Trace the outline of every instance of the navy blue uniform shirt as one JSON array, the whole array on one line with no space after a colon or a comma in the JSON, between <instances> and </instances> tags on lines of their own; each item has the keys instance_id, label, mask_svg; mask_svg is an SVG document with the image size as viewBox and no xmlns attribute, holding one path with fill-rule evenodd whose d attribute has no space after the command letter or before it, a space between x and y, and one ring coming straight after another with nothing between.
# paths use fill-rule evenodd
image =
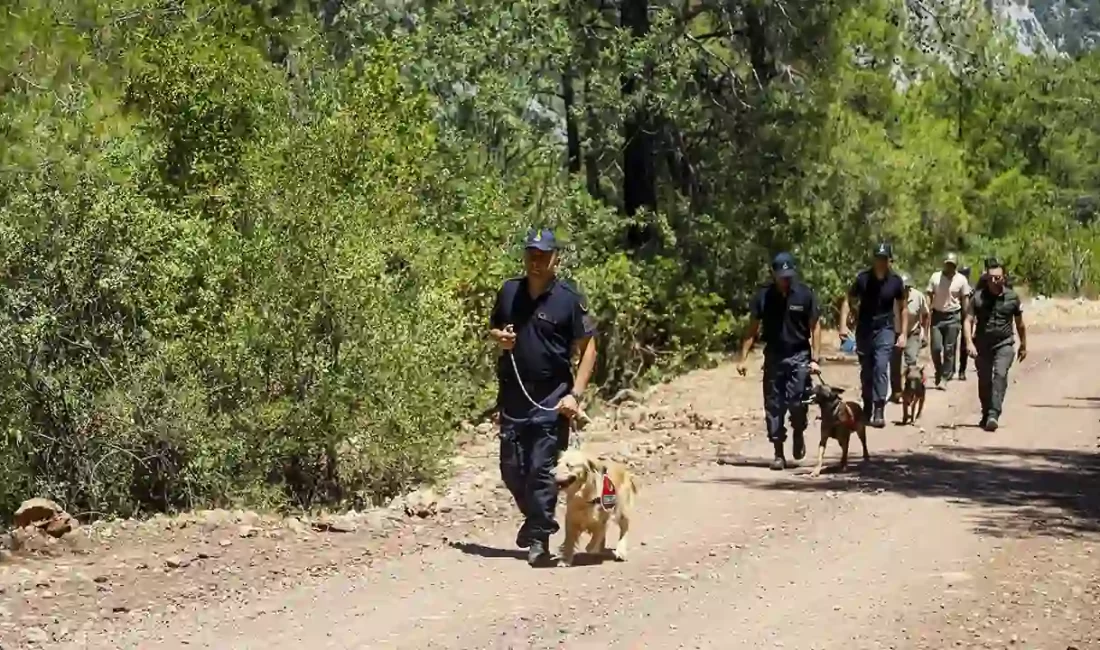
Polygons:
<instances>
[{"instance_id":1,"label":"navy blue uniform shirt","mask_svg":"<svg viewBox=\"0 0 1100 650\"><path fill-rule=\"evenodd\" d=\"M759 291L751 306L752 317L761 323L761 338L766 344L766 355L774 355L787 356L811 350L810 341L813 323L818 320L820 313L819 303L813 291L807 286L792 279L789 292L785 297L774 283L764 287Z\"/></svg>"},{"instance_id":2,"label":"navy blue uniform shirt","mask_svg":"<svg viewBox=\"0 0 1100 650\"><path fill-rule=\"evenodd\" d=\"M890 270L883 279L879 280L870 268L859 273L849 289L849 297L859 299L857 331L873 332L885 329L896 329L894 313L895 302L906 297L904 283L899 275Z\"/></svg>"},{"instance_id":3,"label":"navy blue uniform shirt","mask_svg":"<svg viewBox=\"0 0 1100 650\"><path fill-rule=\"evenodd\" d=\"M502 329L512 324L517 337L513 350L500 356L497 371L499 384L498 408L513 419L556 418L556 414L548 414L533 407L517 382L516 373L509 356L513 357L526 390L534 400L543 406L551 408L574 388L571 361L573 345L579 340L596 334L596 325L588 310L585 298L574 286L556 277L538 297L531 297L526 277L507 280L498 294L490 320L491 328Z\"/></svg>"}]
</instances>

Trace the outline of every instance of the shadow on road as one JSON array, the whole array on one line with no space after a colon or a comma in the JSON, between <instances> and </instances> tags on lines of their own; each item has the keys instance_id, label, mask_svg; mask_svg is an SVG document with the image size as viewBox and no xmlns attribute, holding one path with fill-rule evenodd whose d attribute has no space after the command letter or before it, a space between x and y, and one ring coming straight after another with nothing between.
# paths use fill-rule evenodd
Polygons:
<instances>
[{"instance_id":1,"label":"shadow on road","mask_svg":"<svg viewBox=\"0 0 1100 650\"><path fill-rule=\"evenodd\" d=\"M975 529L987 535L1024 537L1031 536L1073 537L1100 535L1100 453L1051 449L977 448L952 446L937 449L932 452L873 457L866 466L854 458L846 473L831 472L817 479L810 479L805 472L767 477L732 477L706 481L730 484L750 489L811 492L822 491L886 492L912 497L941 498L982 510L975 515Z\"/></svg>"},{"instance_id":2,"label":"shadow on road","mask_svg":"<svg viewBox=\"0 0 1100 650\"><path fill-rule=\"evenodd\" d=\"M527 551L512 549L503 549L491 547L476 543L458 542L451 542L449 546L466 554L488 559L514 559L527 560ZM577 552L573 559L573 566L590 566L602 564L610 559L609 556L582 552Z\"/></svg>"},{"instance_id":3,"label":"shadow on road","mask_svg":"<svg viewBox=\"0 0 1100 650\"><path fill-rule=\"evenodd\" d=\"M466 554L488 559L509 559L526 560L527 555L526 551L513 549L503 549L491 547L476 543L458 542L451 542L449 546Z\"/></svg>"}]
</instances>

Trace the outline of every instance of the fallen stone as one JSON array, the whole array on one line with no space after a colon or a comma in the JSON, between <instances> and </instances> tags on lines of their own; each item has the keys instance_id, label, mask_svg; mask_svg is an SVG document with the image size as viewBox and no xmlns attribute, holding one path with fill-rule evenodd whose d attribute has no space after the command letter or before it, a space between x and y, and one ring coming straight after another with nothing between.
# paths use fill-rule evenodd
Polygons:
<instances>
[{"instance_id":1,"label":"fallen stone","mask_svg":"<svg viewBox=\"0 0 1100 650\"><path fill-rule=\"evenodd\" d=\"M21 528L46 522L65 511L58 504L50 500L42 498L32 498L23 502L15 513L13 523L16 528Z\"/></svg>"},{"instance_id":2,"label":"fallen stone","mask_svg":"<svg viewBox=\"0 0 1100 650\"><path fill-rule=\"evenodd\" d=\"M256 527L249 525L243 525L238 528L238 537L243 538L252 538L258 535L259 531Z\"/></svg>"},{"instance_id":3,"label":"fallen stone","mask_svg":"<svg viewBox=\"0 0 1100 650\"><path fill-rule=\"evenodd\" d=\"M52 517L45 525L44 529L47 534L55 538L60 538L71 532L78 527L79 523L67 513L61 512Z\"/></svg>"},{"instance_id":4,"label":"fallen stone","mask_svg":"<svg viewBox=\"0 0 1100 650\"><path fill-rule=\"evenodd\" d=\"M433 490L429 488L425 488L409 494L406 498L405 513L410 516L416 516L422 518L426 518L436 514L439 501L439 498Z\"/></svg>"},{"instance_id":5,"label":"fallen stone","mask_svg":"<svg viewBox=\"0 0 1100 650\"><path fill-rule=\"evenodd\" d=\"M350 518L344 517L339 518L323 518L313 522L313 529L319 532L352 533L358 531L358 524Z\"/></svg>"},{"instance_id":6,"label":"fallen stone","mask_svg":"<svg viewBox=\"0 0 1100 650\"><path fill-rule=\"evenodd\" d=\"M191 562L188 559L177 556L166 557L165 564L168 568L173 569L185 568L189 566Z\"/></svg>"},{"instance_id":7,"label":"fallen stone","mask_svg":"<svg viewBox=\"0 0 1100 650\"><path fill-rule=\"evenodd\" d=\"M48 633L43 629L36 627L29 627L23 630L24 639L31 644L38 644L40 645L49 643L51 639Z\"/></svg>"}]
</instances>

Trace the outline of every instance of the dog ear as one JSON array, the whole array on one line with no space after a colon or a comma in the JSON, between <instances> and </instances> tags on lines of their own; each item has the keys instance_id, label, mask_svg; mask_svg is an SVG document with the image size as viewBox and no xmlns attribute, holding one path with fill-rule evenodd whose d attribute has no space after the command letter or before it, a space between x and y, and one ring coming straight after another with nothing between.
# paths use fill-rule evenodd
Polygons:
<instances>
[{"instance_id":1,"label":"dog ear","mask_svg":"<svg viewBox=\"0 0 1100 650\"><path fill-rule=\"evenodd\" d=\"M845 389L841 388L834 388L833 390L834 394L838 395L838 396L844 393Z\"/></svg>"}]
</instances>

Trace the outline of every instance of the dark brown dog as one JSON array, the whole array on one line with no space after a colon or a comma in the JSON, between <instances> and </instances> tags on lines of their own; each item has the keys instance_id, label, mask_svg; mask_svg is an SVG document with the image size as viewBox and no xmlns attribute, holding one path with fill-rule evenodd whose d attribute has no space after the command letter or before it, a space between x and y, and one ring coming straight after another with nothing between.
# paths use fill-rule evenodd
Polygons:
<instances>
[{"instance_id":1,"label":"dark brown dog","mask_svg":"<svg viewBox=\"0 0 1100 650\"><path fill-rule=\"evenodd\" d=\"M922 415L926 394L926 384L925 365L906 367L904 374L902 398L903 409L902 424L914 423Z\"/></svg>"},{"instance_id":2,"label":"dark brown dog","mask_svg":"<svg viewBox=\"0 0 1100 650\"><path fill-rule=\"evenodd\" d=\"M839 469L843 470L847 467L850 437L853 432L859 437L862 446L864 462L869 460L866 438L866 426L863 419L862 407L855 402L843 400L841 396L845 389L832 387L819 383L811 389L809 402L819 406L821 411L821 425L817 464L809 476L816 477L821 473L827 441L831 438L837 440L843 450Z\"/></svg>"}]
</instances>

